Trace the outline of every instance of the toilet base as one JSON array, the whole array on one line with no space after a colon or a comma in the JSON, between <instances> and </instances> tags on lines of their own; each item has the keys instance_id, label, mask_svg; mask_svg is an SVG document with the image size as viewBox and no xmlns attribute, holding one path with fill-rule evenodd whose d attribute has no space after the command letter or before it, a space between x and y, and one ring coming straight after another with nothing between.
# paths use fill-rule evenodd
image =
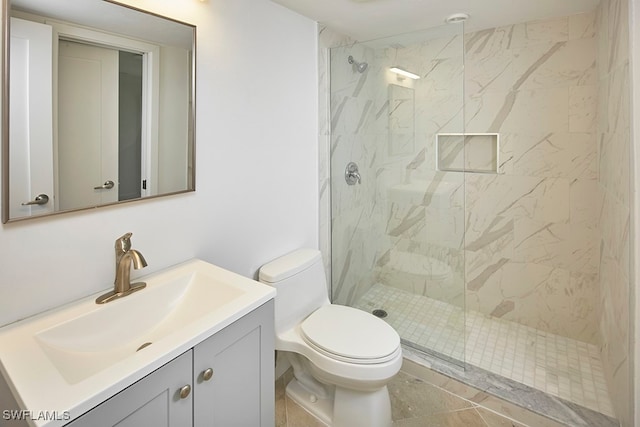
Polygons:
<instances>
[{"instance_id":1,"label":"toilet base","mask_svg":"<svg viewBox=\"0 0 640 427\"><path fill-rule=\"evenodd\" d=\"M321 398L308 391L294 378L289 383L286 388L286 393L291 399L328 426L335 427L388 427L392 426L391 411L391 405L387 387L370 392L364 392L336 387L333 395L327 398Z\"/></svg>"},{"instance_id":2,"label":"toilet base","mask_svg":"<svg viewBox=\"0 0 640 427\"><path fill-rule=\"evenodd\" d=\"M331 426L333 411L333 401L332 396L329 398L324 398L318 397L314 394L306 390L294 377L286 387L286 395L299 405L318 419L328 426Z\"/></svg>"}]
</instances>

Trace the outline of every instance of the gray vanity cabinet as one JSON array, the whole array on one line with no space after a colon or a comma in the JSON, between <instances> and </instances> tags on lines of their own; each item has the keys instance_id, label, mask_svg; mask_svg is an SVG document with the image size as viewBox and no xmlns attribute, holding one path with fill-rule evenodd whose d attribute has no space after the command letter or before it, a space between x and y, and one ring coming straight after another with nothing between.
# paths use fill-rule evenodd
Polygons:
<instances>
[{"instance_id":1,"label":"gray vanity cabinet","mask_svg":"<svg viewBox=\"0 0 640 427\"><path fill-rule=\"evenodd\" d=\"M274 370L274 302L271 300L215 334L67 425L74 427L118 426L123 427L189 426L200 427L272 427L275 421ZM190 390L187 394L186 385Z\"/></svg>"},{"instance_id":2,"label":"gray vanity cabinet","mask_svg":"<svg viewBox=\"0 0 640 427\"><path fill-rule=\"evenodd\" d=\"M212 426L229 427L262 427L273 426L275 421L274 407L275 403L273 305L273 299L196 346L193 351L194 377L194 427L208 427Z\"/></svg>"},{"instance_id":3,"label":"gray vanity cabinet","mask_svg":"<svg viewBox=\"0 0 640 427\"><path fill-rule=\"evenodd\" d=\"M178 357L109 399L67 425L74 427L108 427L117 425L119 427L186 426L192 425L193 414L192 393L184 398L179 397L181 388L191 384L192 368L192 351L189 350Z\"/></svg>"}]
</instances>

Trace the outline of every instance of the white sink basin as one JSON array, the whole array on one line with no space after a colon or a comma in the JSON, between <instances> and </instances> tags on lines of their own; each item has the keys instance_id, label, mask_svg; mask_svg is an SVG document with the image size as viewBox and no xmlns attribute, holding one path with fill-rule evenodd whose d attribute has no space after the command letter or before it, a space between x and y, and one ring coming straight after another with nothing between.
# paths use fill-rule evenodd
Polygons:
<instances>
[{"instance_id":1,"label":"white sink basin","mask_svg":"<svg viewBox=\"0 0 640 427\"><path fill-rule=\"evenodd\" d=\"M182 269L178 272L169 272L149 279L147 288L122 299L113 301L98 309L47 329L34 336L49 358L67 381L72 384L82 380L136 352L143 345L157 341L237 298L245 293L243 289L218 280L201 265L196 265L196 270Z\"/></svg>"},{"instance_id":2,"label":"white sink basin","mask_svg":"<svg viewBox=\"0 0 640 427\"><path fill-rule=\"evenodd\" d=\"M72 418L82 413L151 372L275 296L273 288L199 260L193 260L140 279L148 283L146 288L123 298L99 305L95 304L95 296L0 329L0 367L22 409L30 410L69 411ZM59 425L57 421L33 421L33 425Z\"/></svg>"}]
</instances>

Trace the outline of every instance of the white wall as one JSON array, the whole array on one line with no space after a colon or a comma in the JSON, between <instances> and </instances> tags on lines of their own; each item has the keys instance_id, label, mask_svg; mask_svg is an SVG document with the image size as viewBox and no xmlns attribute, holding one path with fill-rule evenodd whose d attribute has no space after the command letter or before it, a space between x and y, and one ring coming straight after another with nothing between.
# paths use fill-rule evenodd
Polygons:
<instances>
[{"instance_id":1,"label":"white wall","mask_svg":"<svg viewBox=\"0 0 640 427\"><path fill-rule=\"evenodd\" d=\"M297 247L318 247L317 193L318 183L317 148L317 61L316 24L267 0L127 0L132 5L197 25L196 164L196 192L159 199L3 225L0 231L0 325L7 323L112 287L114 271L113 242L126 231L133 232L133 245L143 253L150 266L132 276L150 273L196 256L247 276L253 276L261 264Z\"/></svg>"}]
</instances>

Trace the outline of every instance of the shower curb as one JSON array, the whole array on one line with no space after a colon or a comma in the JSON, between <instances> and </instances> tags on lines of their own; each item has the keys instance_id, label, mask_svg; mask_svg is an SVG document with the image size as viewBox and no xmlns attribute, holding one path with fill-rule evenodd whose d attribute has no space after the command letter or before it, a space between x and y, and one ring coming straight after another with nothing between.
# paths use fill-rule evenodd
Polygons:
<instances>
[{"instance_id":1,"label":"shower curb","mask_svg":"<svg viewBox=\"0 0 640 427\"><path fill-rule=\"evenodd\" d=\"M526 385L490 372L467 363L464 368L457 364L453 364L444 356L430 350L413 348L403 345L403 358L478 390L497 397L505 401L552 420L569 426L584 427L596 426L603 427L619 427L619 421L609 416Z\"/></svg>"}]
</instances>

